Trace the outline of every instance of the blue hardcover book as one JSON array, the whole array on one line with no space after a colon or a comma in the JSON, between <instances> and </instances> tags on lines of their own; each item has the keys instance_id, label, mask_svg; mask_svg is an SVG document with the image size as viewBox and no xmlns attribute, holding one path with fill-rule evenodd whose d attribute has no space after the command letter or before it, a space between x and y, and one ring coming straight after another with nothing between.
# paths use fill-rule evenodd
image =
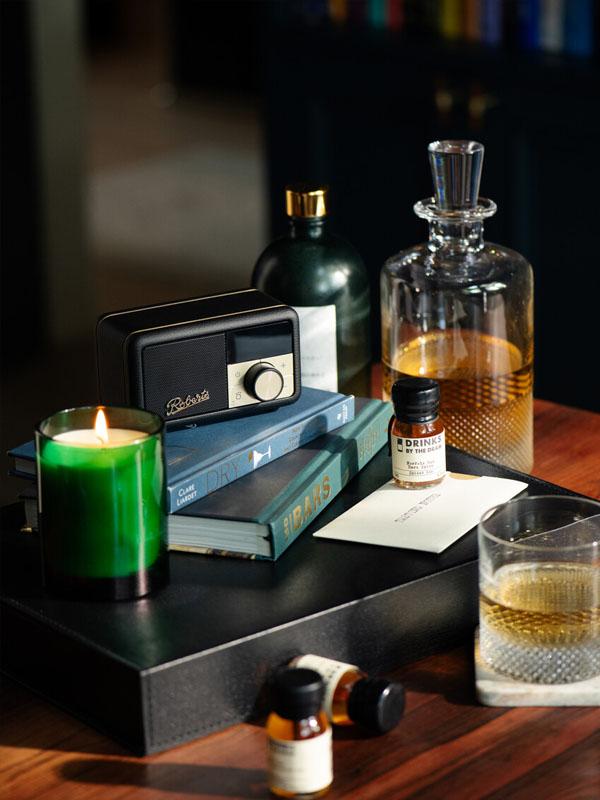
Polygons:
<instances>
[{"instance_id":1,"label":"blue hardcover book","mask_svg":"<svg viewBox=\"0 0 600 800\"><path fill-rule=\"evenodd\" d=\"M35 460L36 456L35 451L35 445L33 441L29 441L12 449L7 452L9 459L9 474L13 475L17 477L34 478L36 473L36 469Z\"/></svg>"},{"instance_id":2,"label":"blue hardcover book","mask_svg":"<svg viewBox=\"0 0 600 800\"><path fill-rule=\"evenodd\" d=\"M356 399L356 418L338 430L320 437L289 454L258 472L250 474L176 513L169 518L168 534L170 549L226 555L235 555L275 560L335 497L355 474L387 443L388 424L392 413L390 404L378 400Z\"/></svg>"},{"instance_id":3,"label":"blue hardcover book","mask_svg":"<svg viewBox=\"0 0 600 800\"><path fill-rule=\"evenodd\" d=\"M189 429L183 429L167 433L165 438L169 503L169 512L174 512L309 442L318 436L341 426L354 418L354 397L304 386L301 396L294 404L283 406L271 412L225 422L217 422Z\"/></svg>"},{"instance_id":4,"label":"blue hardcover book","mask_svg":"<svg viewBox=\"0 0 600 800\"><path fill-rule=\"evenodd\" d=\"M354 418L354 397L306 387L295 403L264 414L213 423L164 433L167 470L168 510L172 513L307 443L326 432L336 429ZM12 474L32 477L35 473L35 448L32 441L11 450L8 454L12 461Z\"/></svg>"}]
</instances>

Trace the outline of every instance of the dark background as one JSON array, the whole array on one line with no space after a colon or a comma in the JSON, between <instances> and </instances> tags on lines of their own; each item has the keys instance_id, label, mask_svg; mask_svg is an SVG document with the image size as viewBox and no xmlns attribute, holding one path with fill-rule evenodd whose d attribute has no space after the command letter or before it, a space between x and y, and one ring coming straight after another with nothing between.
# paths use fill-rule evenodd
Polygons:
<instances>
[{"instance_id":1,"label":"dark background","mask_svg":"<svg viewBox=\"0 0 600 800\"><path fill-rule=\"evenodd\" d=\"M536 283L536 397L597 410L597 265L596 246L600 83L598 58L526 48L507 25L505 41L495 46L463 40L435 28L436 2L408 3L402 31L368 22L369 2L349 2L346 22L332 23L326 2L195 2L191 0L2 0L1 11L2 351L2 451L31 437L33 422L61 407L96 401L92 329L100 312L247 286L255 259L270 238L284 229L282 189L291 180L314 180L331 185L333 226L360 249L373 280L374 340L378 342L378 274L384 258L428 236L425 224L412 214L412 203L432 193L425 146L436 138L474 138L486 144L482 194L498 202L499 214L486 225L486 238L520 250L533 264ZM502 3L508 21L520 10L517 0ZM3 500L13 497L19 485L12 479L3 491Z\"/></svg>"}]
</instances>

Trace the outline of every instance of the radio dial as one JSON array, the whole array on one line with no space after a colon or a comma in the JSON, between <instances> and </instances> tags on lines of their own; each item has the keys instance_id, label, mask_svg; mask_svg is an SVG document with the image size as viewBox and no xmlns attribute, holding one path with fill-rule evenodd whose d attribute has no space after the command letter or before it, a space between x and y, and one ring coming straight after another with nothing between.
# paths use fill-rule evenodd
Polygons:
<instances>
[{"instance_id":1,"label":"radio dial","mask_svg":"<svg viewBox=\"0 0 600 800\"><path fill-rule=\"evenodd\" d=\"M250 367L244 378L244 384L246 391L260 401L268 401L276 399L282 392L284 383L284 379L281 373L271 364L267 362L260 362Z\"/></svg>"}]
</instances>

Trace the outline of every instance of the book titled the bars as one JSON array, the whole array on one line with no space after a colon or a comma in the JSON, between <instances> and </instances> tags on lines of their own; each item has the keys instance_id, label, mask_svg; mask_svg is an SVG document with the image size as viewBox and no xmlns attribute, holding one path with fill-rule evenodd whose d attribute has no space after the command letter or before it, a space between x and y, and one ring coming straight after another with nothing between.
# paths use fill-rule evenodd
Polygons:
<instances>
[{"instance_id":1,"label":"book titled the bars","mask_svg":"<svg viewBox=\"0 0 600 800\"><path fill-rule=\"evenodd\" d=\"M266 559L277 559L298 536L339 493L346 484L386 444L390 405L381 401L357 398L355 419L337 430L320 437L288 454L258 472L246 476L169 517L168 532L170 549L228 555L236 554Z\"/></svg>"}]
</instances>

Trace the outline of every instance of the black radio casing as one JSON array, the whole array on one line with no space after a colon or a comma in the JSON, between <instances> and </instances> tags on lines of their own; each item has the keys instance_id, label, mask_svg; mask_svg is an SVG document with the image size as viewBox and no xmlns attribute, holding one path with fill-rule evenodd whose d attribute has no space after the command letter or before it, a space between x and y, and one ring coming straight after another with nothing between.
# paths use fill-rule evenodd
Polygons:
<instances>
[{"instance_id":1,"label":"black radio casing","mask_svg":"<svg viewBox=\"0 0 600 800\"><path fill-rule=\"evenodd\" d=\"M298 400L301 389L298 316L292 308L254 289L248 289L222 294L109 313L99 319L96 329L97 366L100 402L109 405L131 405L153 411L163 417L169 428L192 426L201 422L246 415L269 410ZM248 385L248 371L254 366L251 377L265 369L282 388L275 399L259 399L257 391Z\"/></svg>"}]
</instances>

